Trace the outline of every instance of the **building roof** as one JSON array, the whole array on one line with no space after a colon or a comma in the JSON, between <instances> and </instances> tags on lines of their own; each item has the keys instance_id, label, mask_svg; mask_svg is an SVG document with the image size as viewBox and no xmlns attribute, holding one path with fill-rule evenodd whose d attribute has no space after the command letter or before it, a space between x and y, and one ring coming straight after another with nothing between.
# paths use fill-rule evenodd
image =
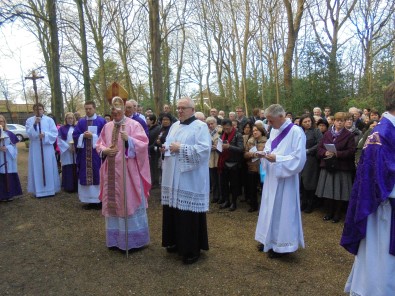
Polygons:
<instances>
[{"instance_id":1,"label":"building roof","mask_svg":"<svg viewBox=\"0 0 395 296\"><path fill-rule=\"evenodd\" d=\"M10 102L9 103L10 111L13 112L24 113L28 113L32 112L34 104L17 104ZM5 100L0 100L0 113L4 113L8 112L7 105L6 107L7 101Z\"/></svg>"}]
</instances>

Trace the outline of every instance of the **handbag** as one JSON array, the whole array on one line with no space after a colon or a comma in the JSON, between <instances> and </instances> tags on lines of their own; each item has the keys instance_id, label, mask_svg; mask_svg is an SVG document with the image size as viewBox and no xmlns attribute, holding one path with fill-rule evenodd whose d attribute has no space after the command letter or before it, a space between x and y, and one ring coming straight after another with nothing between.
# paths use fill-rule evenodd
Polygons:
<instances>
[{"instance_id":1,"label":"handbag","mask_svg":"<svg viewBox=\"0 0 395 296\"><path fill-rule=\"evenodd\" d=\"M337 166L338 162L337 157L333 156L332 157L328 157L324 158L325 166L326 170L330 172L334 172L337 168Z\"/></svg>"}]
</instances>

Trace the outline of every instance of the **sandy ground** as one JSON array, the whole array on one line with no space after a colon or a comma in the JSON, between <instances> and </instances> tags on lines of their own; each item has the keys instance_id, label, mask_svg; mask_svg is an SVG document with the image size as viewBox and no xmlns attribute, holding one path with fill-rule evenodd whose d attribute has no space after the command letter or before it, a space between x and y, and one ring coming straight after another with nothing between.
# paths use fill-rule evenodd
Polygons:
<instances>
[{"instance_id":1,"label":"sandy ground","mask_svg":"<svg viewBox=\"0 0 395 296\"><path fill-rule=\"evenodd\" d=\"M161 246L161 221L162 217L159 190L152 190L148 212L151 237L151 244L142 250L128 254L129 258L117 251L109 251L105 245L104 219L99 210L85 210L75 194L59 193L55 197L44 199L35 199L26 193L27 181L27 159L28 149L20 142L19 146L19 172L24 192L22 197L11 202L0 202L0 295L332 295L343 295L343 289L353 262L353 257L339 246L342 223L334 224L322 221L323 212L317 211L311 214L302 214L306 247L285 258L277 259L269 259L266 254L257 252L254 236L258 213L248 213L246 203L240 203L236 212L220 210L217 205L212 206L208 215L208 225L210 250L204 253L196 264L185 266L177 255L167 253Z\"/></svg>"}]
</instances>

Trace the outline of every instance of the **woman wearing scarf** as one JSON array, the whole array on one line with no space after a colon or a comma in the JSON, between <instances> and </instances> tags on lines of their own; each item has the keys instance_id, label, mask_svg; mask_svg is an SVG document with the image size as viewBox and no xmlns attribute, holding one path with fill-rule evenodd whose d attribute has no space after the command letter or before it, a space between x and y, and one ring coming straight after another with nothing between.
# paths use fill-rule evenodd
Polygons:
<instances>
[{"instance_id":1,"label":"woman wearing scarf","mask_svg":"<svg viewBox=\"0 0 395 296\"><path fill-rule=\"evenodd\" d=\"M348 114L348 117L345 122L345 128L353 134L355 142L356 148L358 144L363 135L362 131L355 127L357 126L353 125L353 118L351 114Z\"/></svg>"},{"instance_id":2,"label":"woman wearing scarf","mask_svg":"<svg viewBox=\"0 0 395 296\"><path fill-rule=\"evenodd\" d=\"M222 152L218 161L218 170L220 178L220 182L222 198L222 202L220 209L229 208L229 211L234 211L236 208L236 202L239 191L239 167L240 169L244 148L242 135L232 126L232 122L228 119L222 120L223 133L221 138L222 142ZM232 195L232 203L230 203L230 192Z\"/></svg>"},{"instance_id":3,"label":"woman wearing scarf","mask_svg":"<svg viewBox=\"0 0 395 296\"><path fill-rule=\"evenodd\" d=\"M14 196L21 195L22 193L21 185L17 171L17 155L18 151L16 145L18 141L16 137L12 132L7 129L7 123L5 117L2 115L0 115L0 201L8 201L12 200Z\"/></svg>"},{"instance_id":4,"label":"woman wearing scarf","mask_svg":"<svg viewBox=\"0 0 395 296\"><path fill-rule=\"evenodd\" d=\"M64 191L69 192L77 192L78 188L77 176L76 163L76 157L75 148L72 135L74 130L75 120L74 114L72 112L68 112L65 116L65 125L59 128L58 133L58 137L57 141L60 152L60 160L62 167L62 187Z\"/></svg>"},{"instance_id":5,"label":"woman wearing scarf","mask_svg":"<svg viewBox=\"0 0 395 296\"><path fill-rule=\"evenodd\" d=\"M321 169L316 192L316 196L326 198L325 202L327 213L322 220L327 221L332 220L333 223L338 223L340 219L343 202L348 201L351 193L352 185L352 177L355 167L354 162L356 145L353 134L345 128L345 124L348 114L344 112L337 112L334 117L334 123L325 134L318 147L318 156L321 160L320 165ZM328 151L332 149L324 144L334 145L336 151Z\"/></svg>"}]
</instances>

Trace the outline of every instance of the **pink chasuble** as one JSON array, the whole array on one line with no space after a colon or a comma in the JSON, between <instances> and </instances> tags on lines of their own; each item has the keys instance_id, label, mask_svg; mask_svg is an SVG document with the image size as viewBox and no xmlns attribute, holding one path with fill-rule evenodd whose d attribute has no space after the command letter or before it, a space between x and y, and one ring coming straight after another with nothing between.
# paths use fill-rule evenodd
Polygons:
<instances>
[{"instance_id":1,"label":"pink chasuble","mask_svg":"<svg viewBox=\"0 0 395 296\"><path fill-rule=\"evenodd\" d=\"M109 122L103 128L96 145L97 152L100 154L103 150L113 145L117 146L119 151L115 157L106 157L100 168L100 192L99 199L103 202L102 212L104 216L108 217L112 216L125 217L123 186L123 157L122 153L125 142L121 139L119 132L122 128L117 128L113 122ZM126 167L126 184L127 206L127 216L133 215L136 210L141 204L141 192L143 191L146 199L148 199L151 182L148 152L148 139L143 129L139 123L127 117L124 122L126 131L129 137L129 149L126 149L125 155Z\"/></svg>"}]
</instances>

